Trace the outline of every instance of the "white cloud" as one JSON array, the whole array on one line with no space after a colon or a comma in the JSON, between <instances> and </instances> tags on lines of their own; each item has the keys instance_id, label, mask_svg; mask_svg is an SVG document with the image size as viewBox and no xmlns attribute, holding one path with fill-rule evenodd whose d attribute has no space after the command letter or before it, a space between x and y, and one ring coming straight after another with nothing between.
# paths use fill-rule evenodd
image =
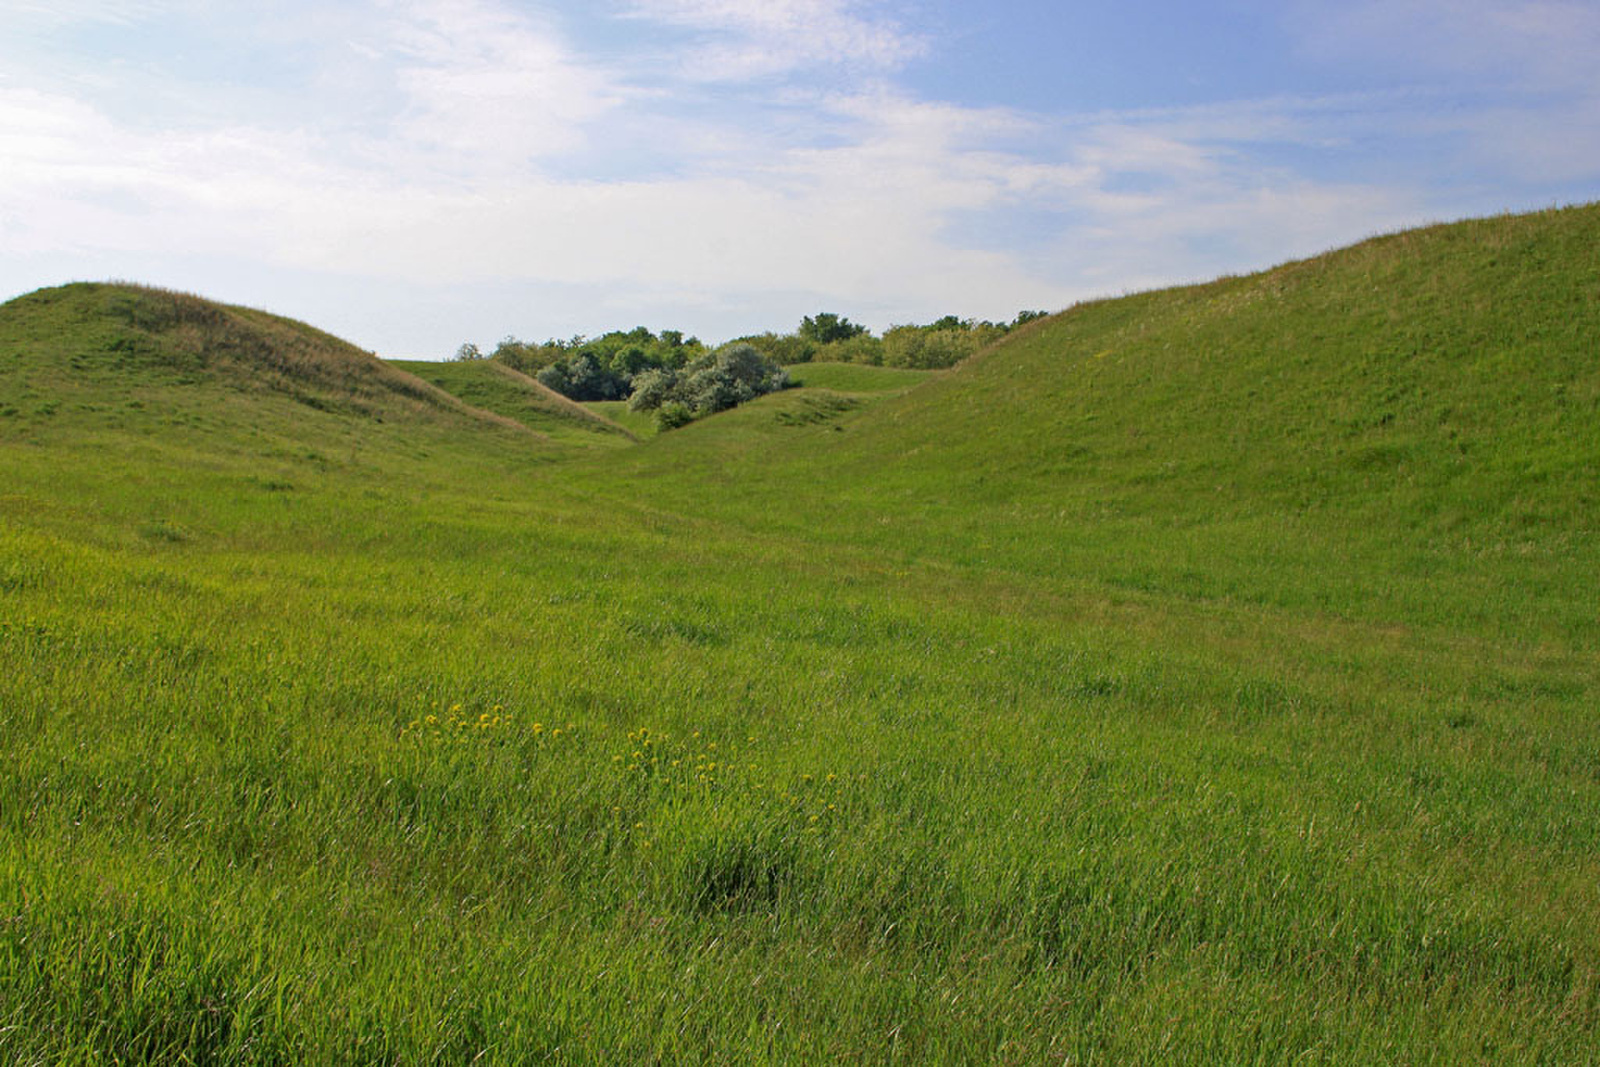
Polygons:
<instances>
[{"instance_id":1,"label":"white cloud","mask_svg":"<svg viewBox=\"0 0 1600 1067\"><path fill-rule=\"evenodd\" d=\"M500 5L473 0L392 3L392 19L381 47L396 63L395 78L408 103L396 136L416 146L472 155L481 163L492 161L509 163L581 148L589 125L623 101L624 94L605 71L591 67L574 55L555 33Z\"/></svg>"},{"instance_id":2,"label":"white cloud","mask_svg":"<svg viewBox=\"0 0 1600 1067\"><path fill-rule=\"evenodd\" d=\"M1055 307L1104 291L1190 278L1332 244L1339 236L1389 225L1397 204L1375 189L1325 189L1290 174L1264 174L1237 143L1222 143L1218 133L1282 128L1302 119L1204 110L1077 120L1055 130L1050 119L922 102L882 90L820 101L815 118L834 133L834 145L762 152L739 164L714 151L706 164L673 177L605 182L561 180L532 171L389 169L378 159L331 153L314 135L246 127L141 135L68 98L0 92L0 140L22 164L0 175L0 200L33 204L28 220L5 236L14 251L41 253L64 246L161 255L246 255L287 269L391 281L413 287L519 283L631 294L632 305L676 308L668 320L706 333L694 316L714 314L745 329L781 325L818 306L836 307L879 327L950 312L1005 319L1022 307ZM1071 214L1079 220L1057 240L1038 242L1031 256L997 242L951 243L949 220L1015 208ZM1054 162L997 146L1053 140L1060 146ZM1120 188L1130 174L1155 181L1147 192ZM448 352L447 338L429 338L429 349ZM539 324L507 323L503 329L538 331ZM1197 252L1194 245L1220 241L1229 247ZM397 159L414 150L402 132ZM402 342L377 338L388 350L407 350Z\"/></svg>"},{"instance_id":3,"label":"white cloud","mask_svg":"<svg viewBox=\"0 0 1600 1067\"><path fill-rule=\"evenodd\" d=\"M856 65L879 75L925 53L926 42L891 19L860 13L864 5L846 0L634 0L628 11L633 17L699 31L704 38L681 68L685 74L708 81L736 81L784 74L806 66Z\"/></svg>"}]
</instances>

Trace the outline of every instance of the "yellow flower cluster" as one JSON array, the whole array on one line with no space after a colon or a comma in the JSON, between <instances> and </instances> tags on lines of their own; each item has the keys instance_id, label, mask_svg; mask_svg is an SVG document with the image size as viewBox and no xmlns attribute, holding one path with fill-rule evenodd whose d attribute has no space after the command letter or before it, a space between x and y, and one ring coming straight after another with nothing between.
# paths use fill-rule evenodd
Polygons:
<instances>
[{"instance_id":1,"label":"yellow flower cluster","mask_svg":"<svg viewBox=\"0 0 1600 1067\"><path fill-rule=\"evenodd\" d=\"M788 776L769 775L755 756L756 736L748 736L742 744L703 739L699 730L677 740L642 727L627 734L628 752L614 755L611 764L625 776L681 800L699 803L736 799L764 808L785 808L810 829L820 828L837 815L845 782L836 774Z\"/></svg>"},{"instance_id":2,"label":"yellow flower cluster","mask_svg":"<svg viewBox=\"0 0 1600 1067\"><path fill-rule=\"evenodd\" d=\"M480 738L508 738L518 722L517 718L501 704L495 704L487 710L474 712L458 702L441 708L441 702L435 701L427 712L411 720L401 731L402 738L433 742L466 742ZM528 729L540 743L558 740L572 731L572 723L562 727L548 727L542 722L535 720Z\"/></svg>"}]
</instances>

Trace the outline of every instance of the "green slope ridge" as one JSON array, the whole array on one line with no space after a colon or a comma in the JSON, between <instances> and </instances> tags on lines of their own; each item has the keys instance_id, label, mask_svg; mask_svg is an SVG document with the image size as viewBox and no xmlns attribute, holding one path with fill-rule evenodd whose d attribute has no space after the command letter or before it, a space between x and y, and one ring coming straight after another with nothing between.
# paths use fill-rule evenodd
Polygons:
<instances>
[{"instance_id":1,"label":"green slope ridge","mask_svg":"<svg viewBox=\"0 0 1600 1067\"><path fill-rule=\"evenodd\" d=\"M166 347L173 332L106 324L103 289L0 308L0 1062L186 1062L1586 1063L1600 1059L1600 600L1593 518L1595 208L1402 234L1253 277L1084 306L1030 328L956 371L872 400L794 389L620 450L564 446L425 397L260 372Z\"/></svg>"},{"instance_id":2,"label":"green slope ridge","mask_svg":"<svg viewBox=\"0 0 1600 1067\"><path fill-rule=\"evenodd\" d=\"M297 404L307 433L336 423L318 415L332 416L347 428L353 419L377 424L387 420L523 429L513 421L476 408L342 340L300 322L253 309L220 304L189 294L128 284L76 283L29 293L0 307L0 371L8 390L4 416L44 431L58 412L72 414L58 421L70 431L92 425L130 427L158 411L170 433L183 418L217 410L214 426L222 437L252 421L249 410L287 427Z\"/></svg>"},{"instance_id":3,"label":"green slope ridge","mask_svg":"<svg viewBox=\"0 0 1600 1067\"><path fill-rule=\"evenodd\" d=\"M632 442L632 436L624 427L563 396L531 378L503 364L486 360L435 362L388 360L388 364L434 385L467 404L514 420L533 430L569 442L618 445Z\"/></svg>"}]
</instances>

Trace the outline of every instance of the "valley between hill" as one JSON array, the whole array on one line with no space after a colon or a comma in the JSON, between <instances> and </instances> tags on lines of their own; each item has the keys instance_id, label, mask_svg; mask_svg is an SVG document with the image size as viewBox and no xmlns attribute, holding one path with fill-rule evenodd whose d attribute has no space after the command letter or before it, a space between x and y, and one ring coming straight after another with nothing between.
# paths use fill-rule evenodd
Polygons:
<instances>
[{"instance_id":1,"label":"valley between hill","mask_svg":"<svg viewBox=\"0 0 1600 1067\"><path fill-rule=\"evenodd\" d=\"M1413 230L1246 277L1083 305L1028 325L950 371L896 382L860 367L798 369L803 385L645 440L489 365L392 365L300 323L158 290L93 284L38 291L0 310L0 904L0 1057L13 1062L643 1061L1573 1063L1600 1058L1600 541L1600 206Z\"/></svg>"}]
</instances>

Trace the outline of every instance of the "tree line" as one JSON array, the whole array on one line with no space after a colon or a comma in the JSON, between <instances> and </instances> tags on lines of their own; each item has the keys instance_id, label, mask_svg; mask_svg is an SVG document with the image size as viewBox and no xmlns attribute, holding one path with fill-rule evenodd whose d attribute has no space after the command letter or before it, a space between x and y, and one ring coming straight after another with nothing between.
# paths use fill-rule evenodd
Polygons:
<instances>
[{"instance_id":1,"label":"tree line","mask_svg":"<svg viewBox=\"0 0 1600 1067\"><path fill-rule=\"evenodd\" d=\"M789 385L784 364L833 361L913 369L940 369L952 366L1026 323L1045 316L1045 311L1022 311L1009 324L946 316L926 325L893 325L880 336L842 316L828 311L804 317L795 331L783 334L768 332L740 337L714 348L677 330L652 331L643 326L590 338L582 336L533 344L508 335L487 355L470 342L458 348L456 359L493 359L531 376L561 394L578 401L628 401L632 410L655 411L662 427L670 428Z\"/></svg>"},{"instance_id":2,"label":"tree line","mask_svg":"<svg viewBox=\"0 0 1600 1067\"><path fill-rule=\"evenodd\" d=\"M831 312L805 317L794 332L782 335L769 332L735 339L750 345L779 364L834 361L912 369L946 369L1006 335L1014 328L1046 316L1044 311L1022 311L1008 324L948 315L925 325L895 325L877 337L865 327Z\"/></svg>"}]
</instances>

